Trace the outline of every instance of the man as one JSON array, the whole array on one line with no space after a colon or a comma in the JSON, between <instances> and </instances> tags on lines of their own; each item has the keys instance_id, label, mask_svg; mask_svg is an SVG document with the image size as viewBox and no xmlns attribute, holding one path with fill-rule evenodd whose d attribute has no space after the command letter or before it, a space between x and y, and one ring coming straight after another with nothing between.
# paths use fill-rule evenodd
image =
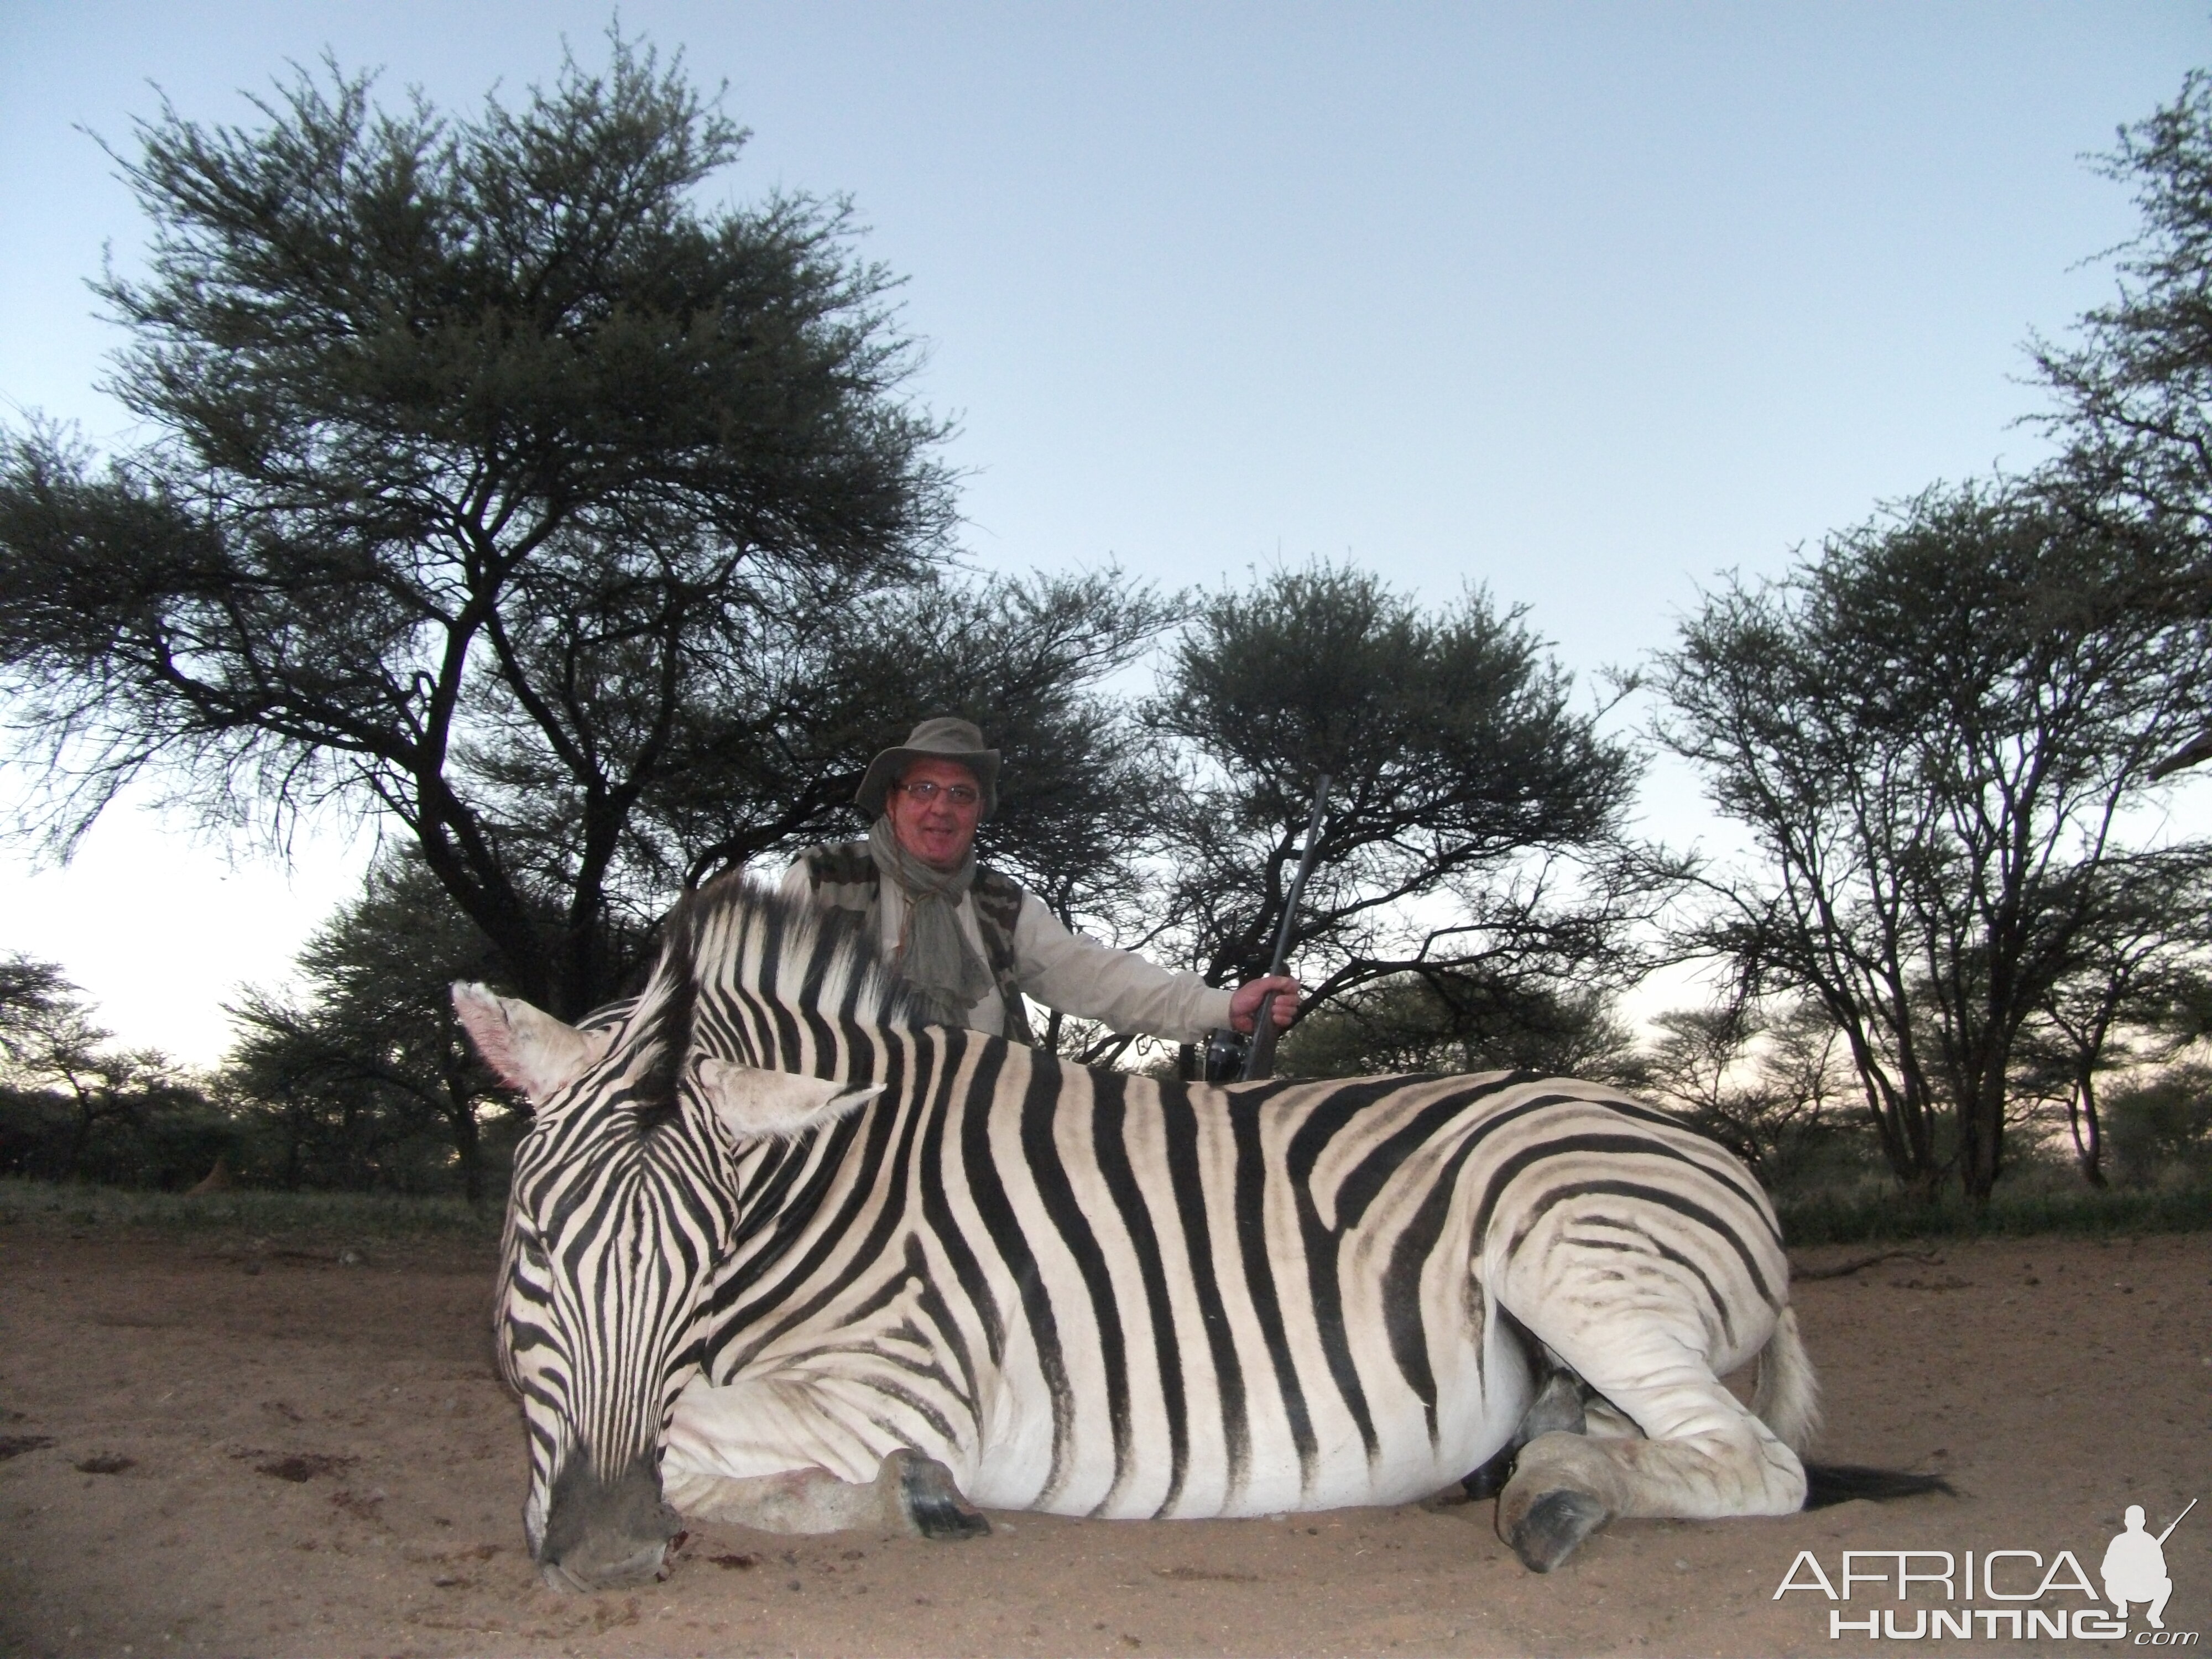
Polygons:
<instances>
[{"instance_id":1,"label":"man","mask_svg":"<svg viewBox=\"0 0 2212 1659\"><path fill-rule=\"evenodd\" d=\"M2155 1536L2147 1534L2145 1510L2140 1505L2128 1505L2124 1515L2124 1531L2112 1539L2101 1564L2100 1575L2107 1598L2112 1602L2121 1620L2127 1620L2130 1602L2148 1602L2147 1621L2154 1630L2163 1630L2162 1612L2173 1589L2162 1553L2162 1543L2173 1527Z\"/></svg>"},{"instance_id":2,"label":"man","mask_svg":"<svg viewBox=\"0 0 2212 1659\"><path fill-rule=\"evenodd\" d=\"M856 800L875 820L867 840L812 848L794 865L783 883L784 891L823 906L873 915L888 956L934 1020L1033 1044L1024 995L1073 1016L1098 1020L1117 1032L1139 1032L1179 1042L1201 1043L1219 1026L1250 1033L1261 1000L1273 991L1273 1019L1279 1029L1291 1023L1301 988L1287 975L1255 978L1233 992L1207 986L1196 974L1166 970L1136 955L1069 932L1041 901L1005 875L977 866L972 848L977 825L995 809L1000 757L965 720L939 718L922 721L903 745L876 755L856 792Z\"/></svg>"}]
</instances>

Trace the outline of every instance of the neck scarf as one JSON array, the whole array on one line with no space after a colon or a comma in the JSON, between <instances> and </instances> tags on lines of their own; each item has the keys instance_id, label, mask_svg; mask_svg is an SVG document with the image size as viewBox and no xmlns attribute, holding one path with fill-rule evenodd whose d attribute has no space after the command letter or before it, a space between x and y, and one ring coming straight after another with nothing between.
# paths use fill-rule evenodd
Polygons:
<instances>
[{"instance_id":1,"label":"neck scarf","mask_svg":"<svg viewBox=\"0 0 2212 1659\"><path fill-rule=\"evenodd\" d=\"M867 839L871 856L883 877L896 884L908 902L895 961L901 975L924 1001L936 1023L964 1026L969 1010L996 989L994 979L958 925L957 912L973 884L976 866L972 848L957 869L939 871L908 854L897 842L887 815L878 817Z\"/></svg>"}]
</instances>

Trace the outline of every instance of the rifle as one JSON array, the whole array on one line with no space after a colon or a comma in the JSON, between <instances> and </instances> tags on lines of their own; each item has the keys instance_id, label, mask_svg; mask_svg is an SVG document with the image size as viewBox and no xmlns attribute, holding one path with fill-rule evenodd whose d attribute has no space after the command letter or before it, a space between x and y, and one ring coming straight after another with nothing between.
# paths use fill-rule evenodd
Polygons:
<instances>
[{"instance_id":1,"label":"rifle","mask_svg":"<svg viewBox=\"0 0 2212 1659\"><path fill-rule=\"evenodd\" d=\"M1270 991L1262 999L1255 1015L1255 1028L1249 1038L1231 1030L1217 1031L1206 1048L1206 1078L1210 1082L1264 1080L1272 1075L1278 1033L1271 1016L1277 993ZM1299 860L1291 882L1275 939L1269 975L1278 976L1285 971L1297 912L1303 890L1316 860L1332 775L1325 772L1319 775Z\"/></svg>"},{"instance_id":2,"label":"rifle","mask_svg":"<svg viewBox=\"0 0 2212 1659\"><path fill-rule=\"evenodd\" d=\"M2165 1530L2157 1535L2157 1542L2161 1546L2180 1522L2195 1506L2197 1500L2192 1498L2184 1510Z\"/></svg>"}]
</instances>

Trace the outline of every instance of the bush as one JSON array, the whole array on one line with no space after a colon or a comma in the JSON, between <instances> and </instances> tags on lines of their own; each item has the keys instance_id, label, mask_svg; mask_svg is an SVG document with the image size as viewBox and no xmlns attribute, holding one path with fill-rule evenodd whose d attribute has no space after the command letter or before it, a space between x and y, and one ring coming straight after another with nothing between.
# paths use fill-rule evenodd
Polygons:
<instances>
[{"instance_id":1,"label":"bush","mask_svg":"<svg viewBox=\"0 0 2212 1659\"><path fill-rule=\"evenodd\" d=\"M46 1181L75 1179L120 1187L174 1190L191 1186L209 1173L220 1156L238 1164L245 1140L239 1123L194 1086L157 1079L138 1088L119 1091L103 1103L102 1115L86 1125L73 1101L58 1091L0 1087L0 1176Z\"/></svg>"},{"instance_id":2,"label":"bush","mask_svg":"<svg viewBox=\"0 0 2212 1659\"><path fill-rule=\"evenodd\" d=\"M284 1239L336 1243L449 1240L489 1245L499 1238L504 1212L496 1205L472 1206L457 1197L412 1198L364 1194L309 1194L236 1190L202 1197L69 1182L49 1182L0 1178L0 1225L125 1229L205 1235L238 1234L246 1240Z\"/></svg>"},{"instance_id":3,"label":"bush","mask_svg":"<svg viewBox=\"0 0 2212 1659\"><path fill-rule=\"evenodd\" d=\"M1956 1194L1933 1205L1920 1203L1896 1192L1825 1194L1778 1205L1784 1241L1790 1246L1910 1240L1941 1237L2018 1236L2057 1233L2092 1236L2212 1230L2212 1186L2200 1185L2145 1192L2101 1191L2078 1186L2070 1190L1998 1189L1985 1209L1978 1211Z\"/></svg>"},{"instance_id":4,"label":"bush","mask_svg":"<svg viewBox=\"0 0 2212 1659\"><path fill-rule=\"evenodd\" d=\"M2108 1095L2103 1110L2106 1143L2112 1157L2116 1176L2123 1186L2146 1188L2171 1170L2198 1177L2212 1172L2212 1072L2201 1066L2175 1066L2154 1082Z\"/></svg>"},{"instance_id":5,"label":"bush","mask_svg":"<svg viewBox=\"0 0 2212 1659\"><path fill-rule=\"evenodd\" d=\"M1412 975L1393 976L1352 992L1303 1018L1284 1039L1278 1057L1278 1075L1300 1079L1523 1069L1635 1088L1644 1080L1629 1030L1613 1016L1606 999L1595 994L1564 994L1546 986L1460 975L1449 978L1449 995L1436 983Z\"/></svg>"}]
</instances>

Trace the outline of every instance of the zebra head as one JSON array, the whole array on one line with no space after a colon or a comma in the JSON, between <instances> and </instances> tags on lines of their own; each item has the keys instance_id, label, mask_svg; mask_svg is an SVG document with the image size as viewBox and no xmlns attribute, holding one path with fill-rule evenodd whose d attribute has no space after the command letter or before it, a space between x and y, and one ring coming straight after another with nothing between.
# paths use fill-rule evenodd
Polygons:
<instances>
[{"instance_id":1,"label":"zebra head","mask_svg":"<svg viewBox=\"0 0 2212 1659\"><path fill-rule=\"evenodd\" d=\"M696 1042L693 907L680 907L647 991L612 1024L580 1029L477 984L454 985L458 1017L490 1066L534 1103L535 1121L517 1149L504 1231L495 1333L502 1373L522 1401L532 1457L525 1531L542 1577L556 1589L597 1591L656 1577L678 1522L663 1501L659 1466L675 1398L698 1368L696 1331L714 1265L726 1255L737 1221L736 1158L747 1144L798 1134L852 1110L880 1091L715 1056Z\"/></svg>"}]
</instances>

